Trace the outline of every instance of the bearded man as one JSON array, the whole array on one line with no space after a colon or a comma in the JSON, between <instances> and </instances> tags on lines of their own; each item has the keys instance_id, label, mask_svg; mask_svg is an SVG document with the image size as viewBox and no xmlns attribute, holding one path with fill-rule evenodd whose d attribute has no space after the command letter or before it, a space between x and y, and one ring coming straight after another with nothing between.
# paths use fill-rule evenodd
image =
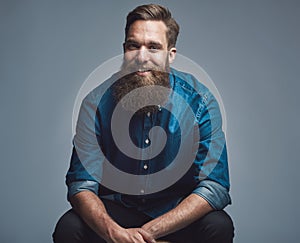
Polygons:
<instances>
[{"instance_id":1,"label":"bearded man","mask_svg":"<svg viewBox=\"0 0 300 243\"><path fill-rule=\"evenodd\" d=\"M208 89L189 74L180 72L170 67L176 56L176 42L179 31L179 27L169 10L159 5L150 4L139 6L128 14L125 31L124 60L120 71L91 92L83 101L78 120L71 163L66 179L68 190L68 198L73 208L63 215L57 224L53 236L54 242L89 242L129 243L154 242L215 242L222 243L233 242L233 224L231 218L223 209L230 203L228 167L226 147L219 108L215 99Z\"/></svg>"}]
</instances>

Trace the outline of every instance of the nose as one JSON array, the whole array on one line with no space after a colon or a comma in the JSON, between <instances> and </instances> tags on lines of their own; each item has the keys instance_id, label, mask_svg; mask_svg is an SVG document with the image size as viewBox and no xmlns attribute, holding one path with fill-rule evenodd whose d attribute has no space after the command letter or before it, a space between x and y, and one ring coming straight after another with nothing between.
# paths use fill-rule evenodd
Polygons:
<instances>
[{"instance_id":1,"label":"nose","mask_svg":"<svg viewBox=\"0 0 300 243\"><path fill-rule=\"evenodd\" d=\"M140 64L146 63L149 59L149 54L147 49L143 47L141 48L137 51L136 60L137 63Z\"/></svg>"}]
</instances>

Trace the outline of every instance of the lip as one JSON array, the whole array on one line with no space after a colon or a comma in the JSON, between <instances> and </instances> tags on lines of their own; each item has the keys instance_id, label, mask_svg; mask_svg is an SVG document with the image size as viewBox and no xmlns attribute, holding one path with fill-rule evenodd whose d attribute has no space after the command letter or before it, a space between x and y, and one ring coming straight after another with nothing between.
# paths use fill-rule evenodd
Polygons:
<instances>
[{"instance_id":1,"label":"lip","mask_svg":"<svg viewBox=\"0 0 300 243\"><path fill-rule=\"evenodd\" d=\"M151 71L149 70L140 70L136 71L136 74L140 76L145 76L149 75Z\"/></svg>"}]
</instances>

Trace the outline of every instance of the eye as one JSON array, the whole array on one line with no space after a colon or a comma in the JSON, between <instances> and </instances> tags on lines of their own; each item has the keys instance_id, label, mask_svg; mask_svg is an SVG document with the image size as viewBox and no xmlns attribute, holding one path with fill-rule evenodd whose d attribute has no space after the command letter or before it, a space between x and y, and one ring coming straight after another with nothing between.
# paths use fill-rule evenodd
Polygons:
<instances>
[{"instance_id":1,"label":"eye","mask_svg":"<svg viewBox=\"0 0 300 243\"><path fill-rule=\"evenodd\" d=\"M158 49L157 46L153 45L152 45L148 48L151 49Z\"/></svg>"},{"instance_id":2,"label":"eye","mask_svg":"<svg viewBox=\"0 0 300 243\"><path fill-rule=\"evenodd\" d=\"M152 52L156 52L160 50L161 50L161 46L157 44L150 44L148 47L148 49Z\"/></svg>"},{"instance_id":3,"label":"eye","mask_svg":"<svg viewBox=\"0 0 300 243\"><path fill-rule=\"evenodd\" d=\"M126 43L125 45L125 49L130 51L133 50L137 50L141 47L136 43L135 43L129 42L131 43Z\"/></svg>"}]
</instances>

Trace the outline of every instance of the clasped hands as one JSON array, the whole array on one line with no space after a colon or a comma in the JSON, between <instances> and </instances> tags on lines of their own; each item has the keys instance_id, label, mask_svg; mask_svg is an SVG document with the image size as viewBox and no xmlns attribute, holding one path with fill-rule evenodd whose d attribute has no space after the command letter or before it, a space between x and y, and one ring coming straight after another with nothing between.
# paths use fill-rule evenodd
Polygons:
<instances>
[{"instance_id":1,"label":"clasped hands","mask_svg":"<svg viewBox=\"0 0 300 243\"><path fill-rule=\"evenodd\" d=\"M108 243L121 243L119 242L126 243L155 243L157 242L152 235L145 230L141 228L129 228L127 229L123 228L119 228L114 230L113 230L109 233L110 239L107 240Z\"/></svg>"}]
</instances>

